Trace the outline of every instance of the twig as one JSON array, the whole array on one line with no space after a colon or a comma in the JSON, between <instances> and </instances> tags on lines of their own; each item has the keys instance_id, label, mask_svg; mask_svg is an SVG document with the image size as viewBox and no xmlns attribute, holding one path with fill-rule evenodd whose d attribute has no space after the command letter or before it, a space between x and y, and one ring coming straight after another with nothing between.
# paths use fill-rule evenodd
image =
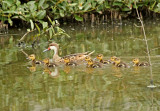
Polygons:
<instances>
[{"instance_id":1,"label":"twig","mask_svg":"<svg viewBox=\"0 0 160 111\"><path fill-rule=\"evenodd\" d=\"M27 57L29 56L23 49L19 50Z\"/></svg>"},{"instance_id":2,"label":"twig","mask_svg":"<svg viewBox=\"0 0 160 111\"><path fill-rule=\"evenodd\" d=\"M141 27L143 26L139 26L134 23L135 26L137 27Z\"/></svg>"},{"instance_id":3,"label":"twig","mask_svg":"<svg viewBox=\"0 0 160 111\"><path fill-rule=\"evenodd\" d=\"M151 81L153 81L152 72L152 66L151 59L149 51L148 43L145 31L143 21L142 21L140 16L136 5L136 1L134 1L134 3L136 7L136 9L137 15L142 27L144 38L144 39L146 46L148 58L149 59L150 69ZM153 84L153 82L150 83Z\"/></svg>"},{"instance_id":4,"label":"twig","mask_svg":"<svg viewBox=\"0 0 160 111\"><path fill-rule=\"evenodd\" d=\"M31 32L35 31L37 29L33 29L35 30L28 31L23 35L19 41L19 42L24 40L26 36L27 35Z\"/></svg>"}]
</instances>

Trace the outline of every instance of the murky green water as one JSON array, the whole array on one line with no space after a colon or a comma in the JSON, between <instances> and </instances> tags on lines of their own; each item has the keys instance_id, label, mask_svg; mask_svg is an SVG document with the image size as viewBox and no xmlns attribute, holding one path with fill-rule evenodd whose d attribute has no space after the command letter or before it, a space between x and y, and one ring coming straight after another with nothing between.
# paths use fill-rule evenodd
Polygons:
<instances>
[{"instance_id":1,"label":"murky green water","mask_svg":"<svg viewBox=\"0 0 160 111\"><path fill-rule=\"evenodd\" d=\"M111 65L104 66L103 68L97 69L93 69L85 68L85 66L69 67L61 67L50 69L51 70L45 69L41 66L31 66L25 56L16 45L17 43L17 38L20 38L24 32L23 31L13 30L10 31L11 35L3 36L0 37L0 107L1 111L68 111L73 110L84 111L82 110L91 111L106 111L110 110L115 111L159 111L160 99L160 91L159 87L160 81L160 48L160 22L148 21L145 26L146 32L148 39L149 47L151 51L151 55L153 74L153 83L158 87L152 90L146 86L150 85L151 76L149 67L116 68ZM92 56L93 58L100 53L104 54L105 59L109 58L114 55L121 57L121 59L130 65L131 60L136 57L138 57L143 61L147 61L146 56L146 51L145 43L143 40L143 36L140 28L135 27L134 23L130 22L124 22L122 26L117 25L105 24L96 27L76 26L63 26L66 31L72 38L58 37L53 40L60 44L60 50L59 54L62 56L68 54L95 50L95 52ZM41 45L37 49L33 49L29 46L23 49L27 54L36 54L37 59L41 60L47 57L52 58L53 52L42 53L42 52L48 45L44 36L41 40ZM21 35L12 35L13 33L19 34Z\"/></svg>"}]
</instances>

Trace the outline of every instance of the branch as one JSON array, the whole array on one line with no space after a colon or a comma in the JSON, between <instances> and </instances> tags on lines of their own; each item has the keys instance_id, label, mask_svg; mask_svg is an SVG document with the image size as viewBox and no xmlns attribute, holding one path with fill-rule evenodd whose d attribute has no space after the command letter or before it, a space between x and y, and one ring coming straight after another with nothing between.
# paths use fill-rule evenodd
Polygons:
<instances>
[{"instance_id":1,"label":"branch","mask_svg":"<svg viewBox=\"0 0 160 111\"><path fill-rule=\"evenodd\" d=\"M24 40L26 36L27 35L31 32L35 31L37 29L33 29L35 30L28 31L23 35L19 41L20 42Z\"/></svg>"}]
</instances>

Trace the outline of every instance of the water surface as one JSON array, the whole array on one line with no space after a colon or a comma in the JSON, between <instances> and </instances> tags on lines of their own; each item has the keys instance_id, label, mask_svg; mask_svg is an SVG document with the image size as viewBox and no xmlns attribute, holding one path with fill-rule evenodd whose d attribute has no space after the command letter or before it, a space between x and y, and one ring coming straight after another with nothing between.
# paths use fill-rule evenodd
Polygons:
<instances>
[{"instance_id":1,"label":"water surface","mask_svg":"<svg viewBox=\"0 0 160 111\"><path fill-rule=\"evenodd\" d=\"M146 21L145 27L151 56L153 73L151 76L149 67L139 67L121 68L117 68L112 65L107 65L99 69L94 69L86 68L85 65L74 67L67 67L63 66L58 68L48 69L40 65L32 66L28 60L27 61L25 54L20 50L22 49L28 54L36 53L36 59L41 60L48 57L52 59L53 51L44 53L42 51L48 46L47 37L43 37L40 41L41 44L34 49L30 45L29 39L32 34L27 36L27 48L21 48L17 47L17 41L25 32L25 30L19 31L16 29L10 30L10 35L2 36L0 38L0 95L0 109L6 111L10 110L17 111L68 111L72 110L81 111L103 111L110 110L115 111L119 110L124 111L142 111L146 110L149 111L153 110L155 111L159 110L160 98L159 82L160 78L159 74L160 70L160 35L160 25L159 21ZM124 21L122 25L117 25L109 23L93 27L80 25L63 26L63 28L72 38L60 37L55 37L54 41L60 44L60 48L59 55L61 56L73 53L89 51L95 51L91 58L95 58L97 54L102 53L107 60L112 56L118 56L129 65L133 65L130 63L133 58L138 57L142 61L148 61L146 51L146 46L143 38L143 34L141 29L135 26L133 21L127 22ZM154 89L151 89L147 87L151 81L158 87ZM32 36L32 42L34 39Z\"/></svg>"}]
</instances>

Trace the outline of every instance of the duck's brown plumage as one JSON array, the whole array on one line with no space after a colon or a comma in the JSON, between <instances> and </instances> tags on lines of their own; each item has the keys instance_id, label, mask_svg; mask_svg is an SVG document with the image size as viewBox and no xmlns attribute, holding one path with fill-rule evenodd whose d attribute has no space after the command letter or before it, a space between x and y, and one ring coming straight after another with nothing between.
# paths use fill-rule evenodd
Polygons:
<instances>
[{"instance_id":1,"label":"duck's brown plumage","mask_svg":"<svg viewBox=\"0 0 160 111\"><path fill-rule=\"evenodd\" d=\"M85 57L92 54L94 51L90 52L78 53L67 55L63 57L60 57L58 54L59 46L60 45L56 43L52 43L50 44L49 45L48 50L54 50L53 61L58 62L64 62L64 58L66 57L70 58L71 61L80 61L84 60Z\"/></svg>"}]
</instances>

